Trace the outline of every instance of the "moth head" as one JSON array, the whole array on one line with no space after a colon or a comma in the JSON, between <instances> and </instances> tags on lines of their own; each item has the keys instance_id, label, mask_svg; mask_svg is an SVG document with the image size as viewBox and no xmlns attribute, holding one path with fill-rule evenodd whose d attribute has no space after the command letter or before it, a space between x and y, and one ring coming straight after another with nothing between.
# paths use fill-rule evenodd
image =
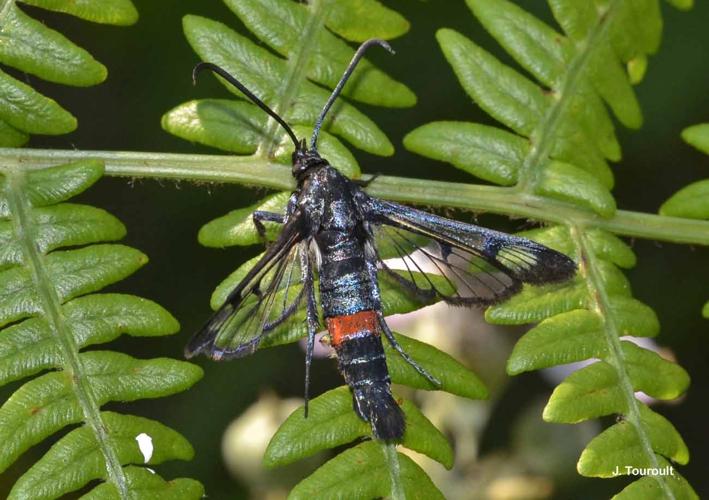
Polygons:
<instances>
[{"instance_id":1,"label":"moth head","mask_svg":"<svg viewBox=\"0 0 709 500\"><path fill-rule=\"evenodd\" d=\"M305 139L302 139L292 155L292 174L296 179L301 180L313 167L323 166L329 164L326 160L322 158L316 149L308 149L306 146Z\"/></svg>"}]
</instances>

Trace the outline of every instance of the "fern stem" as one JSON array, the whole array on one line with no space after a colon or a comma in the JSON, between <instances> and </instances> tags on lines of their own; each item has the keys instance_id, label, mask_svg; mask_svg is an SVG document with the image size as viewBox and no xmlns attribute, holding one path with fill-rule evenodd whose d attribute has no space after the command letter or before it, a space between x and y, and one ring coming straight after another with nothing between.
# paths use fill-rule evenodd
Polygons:
<instances>
[{"instance_id":1,"label":"fern stem","mask_svg":"<svg viewBox=\"0 0 709 500\"><path fill-rule=\"evenodd\" d=\"M50 280L43 256L36 246L30 210L30 204L24 194L25 173L16 169L8 174L6 193L15 236L21 244L28 266L31 270L35 286L48 322L55 333L65 364L64 369L71 379L73 391L82 410L85 422L92 430L105 461L108 480L114 483L121 499L128 499L128 488L121 462L112 444L101 416L100 407L84 374L84 368L79 355L79 349L67 325L61 309L61 302Z\"/></svg>"},{"instance_id":2,"label":"fern stem","mask_svg":"<svg viewBox=\"0 0 709 500\"><path fill-rule=\"evenodd\" d=\"M370 194L392 200L424 205L450 207L482 212L488 212L554 223L571 224L602 229L621 235L669 242L709 246L709 221L704 221L619 210L610 218L603 218L569 203L520 192L511 188L385 176L379 176L366 188ZM167 179L178 181L232 183L251 185L279 190L293 190L295 185L288 167L261 158L218 155L196 155L157 153L52 150L0 148L0 172L44 168L58 164L91 158L99 159L106 163L106 174L123 177ZM365 175L363 181L371 178Z\"/></svg>"},{"instance_id":3,"label":"fern stem","mask_svg":"<svg viewBox=\"0 0 709 500\"><path fill-rule=\"evenodd\" d=\"M391 482L390 498L393 500L406 500L406 496L401 482L400 465L398 454L396 450L396 445L392 443L380 442L380 445L384 454L386 463L387 463Z\"/></svg>"},{"instance_id":4,"label":"fern stem","mask_svg":"<svg viewBox=\"0 0 709 500\"><path fill-rule=\"evenodd\" d=\"M322 29L325 19L325 13L322 1L314 0L307 6L311 14L296 47L295 53L288 56L288 75L279 93L279 100L274 110L284 116L290 107L307 77L308 64L317 42L318 36ZM269 122L262 141L258 144L256 155L265 158L272 158L278 143L280 126L273 118L269 118Z\"/></svg>"},{"instance_id":5,"label":"fern stem","mask_svg":"<svg viewBox=\"0 0 709 500\"><path fill-rule=\"evenodd\" d=\"M576 225L570 227L572 237L579 251L581 272L585 275L589 293L591 308L602 318L610 355L609 362L614 368L617 374L621 391L625 400L627 411L625 418L635 429L644 454L653 468L661 468L654 451L649 436L641 422L639 402L635 396L635 391L624 361L619 331L610 305L610 301L605 289L596 261L596 257L585 235L586 228ZM675 496L663 476L653 475L652 477L658 482L666 498L675 500Z\"/></svg>"},{"instance_id":6,"label":"fern stem","mask_svg":"<svg viewBox=\"0 0 709 500\"><path fill-rule=\"evenodd\" d=\"M518 180L516 188L524 192L534 192L542 168L547 162L559 122L567 105L576 92L576 86L584 72L588 59L594 48L598 46L598 41L606 32L618 1L616 0L609 5L606 12L589 32L588 37L581 43L577 45L577 50L567 67L560 90L555 95L556 99L547 111L544 116L531 135L533 145L520 168Z\"/></svg>"}]
</instances>

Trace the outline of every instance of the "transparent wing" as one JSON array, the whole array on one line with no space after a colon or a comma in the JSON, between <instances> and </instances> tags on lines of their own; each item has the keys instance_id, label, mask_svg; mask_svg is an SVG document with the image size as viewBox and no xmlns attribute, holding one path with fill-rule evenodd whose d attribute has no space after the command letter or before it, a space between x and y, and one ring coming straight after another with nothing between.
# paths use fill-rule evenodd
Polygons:
<instances>
[{"instance_id":1,"label":"transparent wing","mask_svg":"<svg viewBox=\"0 0 709 500\"><path fill-rule=\"evenodd\" d=\"M237 358L253 353L258 347L263 338L273 331L297 311L302 303L307 293L306 286L312 280L306 280L304 274L308 267L305 260L309 258L307 240L302 240L298 231L287 225L278 239L246 275L230 294L222 306L192 339L184 352L188 358L203 353L217 360Z\"/></svg>"},{"instance_id":2,"label":"transparent wing","mask_svg":"<svg viewBox=\"0 0 709 500\"><path fill-rule=\"evenodd\" d=\"M452 304L473 304L486 305L499 302L520 290L522 283L540 284L561 281L574 275L576 268L575 263L565 255L529 240L448 219L398 204L370 198L367 204L367 215L382 267L407 289L426 297L436 296ZM438 274L443 277L445 287L435 283L426 273ZM401 271L392 272L395 265Z\"/></svg>"}]
</instances>

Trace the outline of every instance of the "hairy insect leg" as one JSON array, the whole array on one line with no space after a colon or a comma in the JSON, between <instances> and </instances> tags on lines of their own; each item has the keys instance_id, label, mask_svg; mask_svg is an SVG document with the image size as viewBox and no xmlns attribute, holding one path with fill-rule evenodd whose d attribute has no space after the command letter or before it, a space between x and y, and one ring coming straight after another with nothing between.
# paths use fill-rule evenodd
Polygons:
<instances>
[{"instance_id":1,"label":"hairy insect leg","mask_svg":"<svg viewBox=\"0 0 709 500\"><path fill-rule=\"evenodd\" d=\"M260 238L265 241L266 235L266 231L263 222L273 222L279 224L286 224L289 219L295 211L297 202L297 196L295 192L289 198L285 214L276 213L267 211L257 210L252 213L252 220Z\"/></svg>"},{"instance_id":2,"label":"hairy insect leg","mask_svg":"<svg viewBox=\"0 0 709 500\"><path fill-rule=\"evenodd\" d=\"M440 381L430 374L406 353L397 341L393 334L386 323L380 306L377 315L378 321L383 332L389 342L399 355L420 374L430 382L438 389L441 385ZM376 250L372 245L371 250L366 262L369 275L374 285L374 291L377 302L381 303L381 296L377 280L377 259Z\"/></svg>"},{"instance_id":3,"label":"hairy insect leg","mask_svg":"<svg viewBox=\"0 0 709 500\"><path fill-rule=\"evenodd\" d=\"M304 414L307 419L308 415L310 372L314 349L315 338L319 325L317 309L317 304L315 296L312 270L308 250L301 252L301 268L303 276L303 285L306 289L306 319L308 331L306 353L304 401Z\"/></svg>"},{"instance_id":4,"label":"hairy insect leg","mask_svg":"<svg viewBox=\"0 0 709 500\"><path fill-rule=\"evenodd\" d=\"M391 345L403 359L419 373L437 388L440 388L441 382L429 373L406 353L396 339L386 323L382 313L378 312L377 314L380 325L387 339Z\"/></svg>"},{"instance_id":5,"label":"hairy insect leg","mask_svg":"<svg viewBox=\"0 0 709 500\"><path fill-rule=\"evenodd\" d=\"M282 214L271 212L257 210L252 213L252 219L254 226L255 226L259 236L264 241L266 237L266 230L263 222L272 222L280 224L284 224L286 219L286 215Z\"/></svg>"}]
</instances>

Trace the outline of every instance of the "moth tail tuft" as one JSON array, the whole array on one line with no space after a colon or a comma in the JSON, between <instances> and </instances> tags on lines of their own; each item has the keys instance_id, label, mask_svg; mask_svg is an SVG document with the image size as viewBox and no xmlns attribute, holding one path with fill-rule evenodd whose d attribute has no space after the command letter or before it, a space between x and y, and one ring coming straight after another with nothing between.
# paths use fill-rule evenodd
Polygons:
<instances>
[{"instance_id":1,"label":"moth tail tuft","mask_svg":"<svg viewBox=\"0 0 709 500\"><path fill-rule=\"evenodd\" d=\"M355 409L362 418L370 423L375 438L385 441L400 441L403 437L405 430L405 418L402 410L392 395L388 386L382 387L375 386L359 389L355 389L354 394Z\"/></svg>"}]
</instances>

